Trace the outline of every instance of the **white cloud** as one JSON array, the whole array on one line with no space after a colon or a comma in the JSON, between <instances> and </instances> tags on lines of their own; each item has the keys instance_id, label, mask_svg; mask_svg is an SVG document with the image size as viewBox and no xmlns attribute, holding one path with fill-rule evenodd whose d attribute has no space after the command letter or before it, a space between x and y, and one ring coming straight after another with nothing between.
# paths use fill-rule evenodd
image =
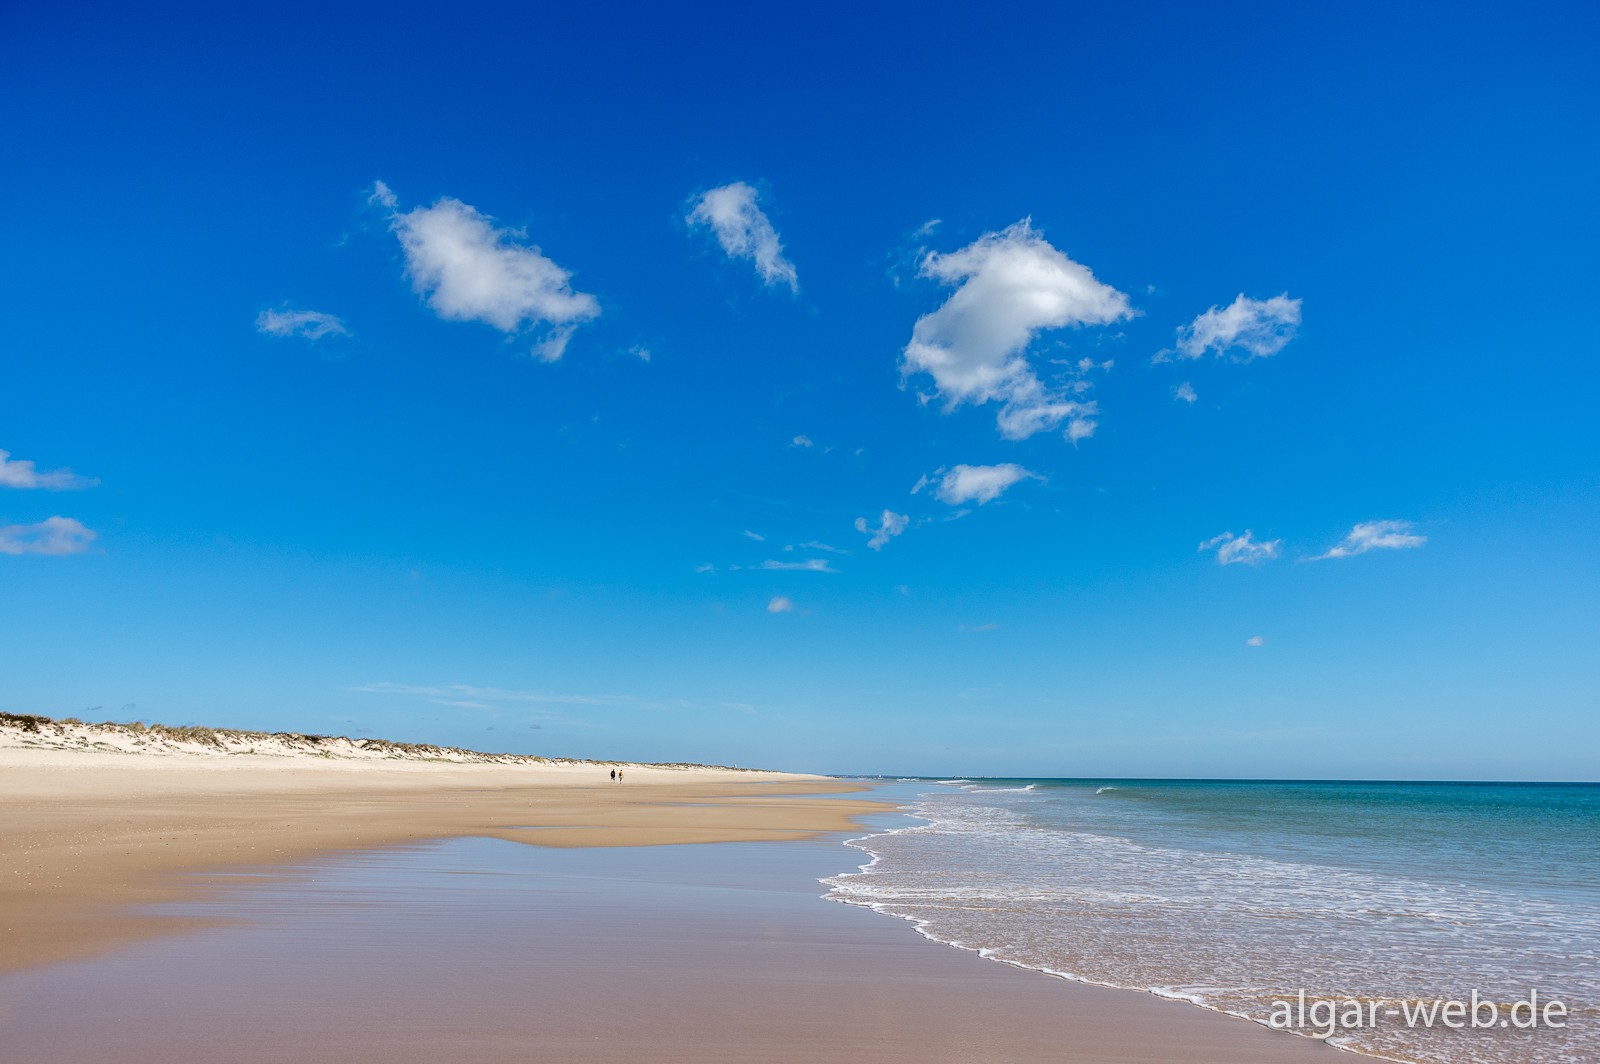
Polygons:
<instances>
[{"instance_id":1,"label":"white cloud","mask_svg":"<svg viewBox=\"0 0 1600 1064\"><path fill-rule=\"evenodd\" d=\"M1254 542L1252 531L1248 529L1245 533L1236 537L1229 530L1200 544L1198 548L1200 552L1215 550L1220 565L1241 564L1256 564L1279 557L1282 540Z\"/></svg>"},{"instance_id":2,"label":"white cloud","mask_svg":"<svg viewBox=\"0 0 1600 1064\"><path fill-rule=\"evenodd\" d=\"M571 325L551 327L542 340L537 341L530 350L530 354L539 361L552 362L560 360L563 356L575 328Z\"/></svg>"},{"instance_id":3,"label":"white cloud","mask_svg":"<svg viewBox=\"0 0 1600 1064\"><path fill-rule=\"evenodd\" d=\"M757 542L764 542L766 538L765 536L747 529L742 532L742 535L747 538Z\"/></svg>"},{"instance_id":4,"label":"white cloud","mask_svg":"<svg viewBox=\"0 0 1600 1064\"><path fill-rule=\"evenodd\" d=\"M527 242L524 231L495 226L493 219L459 200L445 196L432 205L400 213L395 196L379 181L371 198L390 212L390 225L403 247L413 288L442 319L482 321L509 335L531 326L548 326L547 335L532 348L535 357L551 362L561 357L576 325L599 316L600 306L593 295L572 290L570 273Z\"/></svg>"},{"instance_id":5,"label":"white cloud","mask_svg":"<svg viewBox=\"0 0 1600 1064\"><path fill-rule=\"evenodd\" d=\"M264 335L299 338L315 341L327 336L349 336L350 332L342 320L336 316L316 311L291 309L286 305L280 309L267 309L260 312L256 319L256 330Z\"/></svg>"},{"instance_id":6,"label":"white cloud","mask_svg":"<svg viewBox=\"0 0 1600 1064\"><path fill-rule=\"evenodd\" d=\"M1266 641L1264 637L1259 635L1249 637L1245 641L1245 645L1252 647L1260 647L1265 645Z\"/></svg>"},{"instance_id":7,"label":"white cloud","mask_svg":"<svg viewBox=\"0 0 1600 1064\"><path fill-rule=\"evenodd\" d=\"M95 486L99 483L98 479L80 476L67 468L44 472L39 471L32 460L13 460L8 451L0 450L0 487L20 489L41 489L54 491L79 490Z\"/></svg>"},{"instance_id":8,"label":"white cloud","mask_svg":"<svg viewBox=\"0 0 1600 1064\"><path fill-rule=\"evenodd\" d=\"M1099 423L1091 417L1076 417L1069 421L1063 436L1067 441L1075 445L1082 439L1092 437ZM1089 404L1091 408L1088 413L1096 412L1093 408L1094 404Z\"/></svg>"},{"instance_id":9,"label":"white cloud","mask_svg":"<svg viewBox=\"0 0 1600 1064\"><path fill-rule=\"evenodd\" d=\"M959 626L959 630L963 632L987 632L999 630L1000 626L998 623L991 622L977 625L971 625L963 624Z\"/></svg>"},{"instance_id":10,"label":"white cloud","mask_svg":"<svg viewBox=\"0 0 1600 1064\"><path fill-rule=\"evenodd\" d=\"M1180 401L1191 404L1195 403L1198 397L1196 392L1189 381L1184 381L1177 386L1173 391L1174 399Z\"/></svg>"},{"instance_id":11,"label":"white cloud","mask_svg":"<svg viewBox=\"0 0 1600 1064\"><path fill-rule=\"evenodd\" d=\"M807 436L802 434L794 436L792 441L791 446L805 448L810 448L814 447L814 442Z\"/></svg>"},{"instance_id":12,"label":"white cloud","mask_svg":"<svg viewBox=\"0 0 1600 1064\"><path fill-rule=\"evenodd\" d=\"M13 555L42 555L59 556L85 553L98 535L75 519L58 516L53 516L41 522L29 525L0 526L0 554Z\"/></svg>"},{"instance_id":13,"label":"white cloud","mask_svg":"<svg viewBox=\"0 0 1600 1064\"><path fill-rule=\"evenodd\" d=\"M1077 422L1076 439L1092 433L1093 404L1072 397L1083 391L1045 387L1027 358L1027 348L1042 330L1107 324L1133 315L1126 295L1096 280L1091 271L1053 247L1025 219L999 232L988 233L967 247L951 253L929 252L921 261L919 273L957 288L938 309L918 319L902 357L903 374L928 373L947 408L996 402L1001 407L996 421L1004 438L1022 439L1065 422Z\"/></svg>"},{"instance_id":14,"label":"white cloud","mask_svg":"<svg viewBox=\"0 0 1600 1064\"><path fill-rule=\"evenodd\" d=\"M772 614L787 613L792 612L794 608L794 604L791 599L786 596L779 595L773 597L769 602L767 606L767 611Z\"/></svg>"},{"instance_id":15,"label":"white cloud","mask_svg":"<svg viewBox=\"0 0 1600 1064\"><path fill-rule=\"evenodd\" d=\"M946 472L942 469L920 479L912 489L912 494L916 494L924 487L937 482L935 494L943 502L955 506L974 501L981 505L997 498L1010 487L1026 478L1043 479L1014 462L986 466L958 465Z\"/></svg>"},{"instance_id":16,"label":"white cloud","mask_svg":"<svg viewBox=\"0 0 1600 1064\"><path fill-rule=\"evenodd\" d=\"M396 211L398 206L398 198L384 181L378 180L374 182L372 191L368 197L368 203L378 206L390 212Z\"/></svg>"},{"instance_id":17,"label":"white cloud","mask_svg":"<svg viewBox=\"0 0 1600 1064\"><path fill-rule=\"evenodd\" d=\"M1236 349L1244 353L1231 356L1240 362L1276 354L1294 338L1301 321L1301 299L1290 299L1286 293L1264 300L1249 299L1241 293L1226 309L1213 306L1188 325L1179 328L1176 349L1177 356L1188 359L1200 358L1209 350L1220 357Z\"/></svg>"},{"instance_id":18,"label":"white cloud","mask_svg":"<svg viewBox=\"0 0 1600 1064\"><path fill-rule=\"evenodd\" d=\"M1003 438L1014 440L1025 439L1041 431L1050 430L1065 421L1067 426L1063 437L1074 443L1093 434L1097 425L1098 403L1069 397L1065 394L1049 392L1030 369L1026 378L1015 381L995 419ZM1075 385L1088 382L1079 380L1070 382ZM1082 389L1074 389L1074 394L1082 394Z\"/></svg>"},{"instance_id":19,"label":"white cloud","mask_svg":"<svg viewBox=\"0 0 1600 1064\"><path fill-rule=\"evenodd\" d=\"M1320 560L1358 555L1374 549L1406 549L1419 547L1427 543L1427 537L1413 532L1412 522L1400 520L1383 520L1356 524L1341 543L1311 560Z\"/></svg>"},{"instance_id":20,"label":"white cloud","mask_svg":"<svg viewBox=\"0 0 1600 1064\"><path fill-rule=\"evenodd\" d=\"M793 290L798 291L797 269L783 256L781 241L770 221L757 204L757 191L743 181L706 191L696 199L686 219L692 226L710 226L728 257L750 259L766 285L786 284Z\"/></svg>"},{"instance_id":21,"label":"white cloud","mask_svg":"<svg viewBox=\"0 0 1600 1064\"><path fill-rule=\"evenodd\" d=\"M876 528L871 527L866 517L856 518L855 527L861 533L871 535L867 546L874 550L880 550L890 539L903 533L909 525L909 515L901 515L885 508Z\"/></svg>"}]
</instances>

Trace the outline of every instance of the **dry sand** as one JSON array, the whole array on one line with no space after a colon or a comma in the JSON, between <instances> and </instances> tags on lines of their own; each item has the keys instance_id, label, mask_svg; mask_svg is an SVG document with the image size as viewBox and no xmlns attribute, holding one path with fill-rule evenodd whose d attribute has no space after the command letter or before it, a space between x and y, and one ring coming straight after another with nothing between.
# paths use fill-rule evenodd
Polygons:
<instances>
[{"instance_id":1,"label":"dry sand","mask_svg":"<svg viewBox=\"0 0 1600 1064\"><path fill-rule=\"evenodd\" d=\"M1077 1064L1240 1064L1330 1060L1332 1048L1150 995L1085 986L1007 967L920 938L904 922L820 900L816 878L855 863L834 837L883 804L822 795L855 789L840 781L774 774L628 766L624 783L610 783L607 766L402 763L311 758L66 751L12 746L0 754L0 1037L43 1064L106 1060L284 1062L334 1058L356 1062L666 1061L764 1061L787 1064L845 1055L868 1061L1053 1061ZM310 861L382 861L394 845L474 846L459 836L480 836L560 848L522 878L514 909L492 910L478 929L434 938L431 955L407 925L390 934L345 932L345 910L292 888ZM271 878L197 875L284 867L288 900L303 911L249 937L218 902L188 916L133 915L131 905L239 896ZM756 845L706 848L659 844L737 841ZM455 903L440 918L466 918Z\"/></svg>"}]
</instances>

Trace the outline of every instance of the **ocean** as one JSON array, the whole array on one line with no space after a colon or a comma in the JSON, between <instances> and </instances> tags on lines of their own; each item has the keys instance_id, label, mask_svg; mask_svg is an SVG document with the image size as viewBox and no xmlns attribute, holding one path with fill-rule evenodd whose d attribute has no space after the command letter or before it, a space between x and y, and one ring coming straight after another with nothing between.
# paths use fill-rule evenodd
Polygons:
<instances>
[{"instance_id":1,"label":"ocean","mask_svg":"<svg viewBox=\"0 0 1600 1064\"><path fill-rule=\"evenodd\" d=\"M1600 1061L1600 785L1564 784L1033 779L926 782L907 807L918 821L851 841L872 858L859 871L827 879L828 898L909 919L929 938L1027 968L1103 985L1141 989L1312 1035L1345 1049L1417 1064L1571 1064Z\"/></svg>"}]
</instances>

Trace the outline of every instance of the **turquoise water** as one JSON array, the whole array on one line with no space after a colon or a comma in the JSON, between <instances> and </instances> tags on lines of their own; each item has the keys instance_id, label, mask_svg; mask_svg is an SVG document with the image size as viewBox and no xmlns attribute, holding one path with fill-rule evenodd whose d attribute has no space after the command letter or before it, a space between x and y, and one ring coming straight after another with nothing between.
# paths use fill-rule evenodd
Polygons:
<instances>
[{"instance_id":1,"label":"turquoise water","mask_svg":"<svg viewBox=\"0 0 1600 1064\"><path fill-rule=\"evenodd\" d=\"M1280 999L1380 1002L1376 1022L1339 1028L1328 1040L1341 1047L1400 1060L1473 1064L1600 1062L1600 785L1138 780L986 780L933 783L910 807L922 823L853 842L874 858L861 872L829 879L830 897L911 919L927 936L1021 965L1093 982L1151 990L1267 1022ZM1571 1009L1565 1028L1456 1030L1410 1026L1381 1014L1403 1002L1481 998L1508 1007L1534 991Z\"/></svg>"}]
</instances>

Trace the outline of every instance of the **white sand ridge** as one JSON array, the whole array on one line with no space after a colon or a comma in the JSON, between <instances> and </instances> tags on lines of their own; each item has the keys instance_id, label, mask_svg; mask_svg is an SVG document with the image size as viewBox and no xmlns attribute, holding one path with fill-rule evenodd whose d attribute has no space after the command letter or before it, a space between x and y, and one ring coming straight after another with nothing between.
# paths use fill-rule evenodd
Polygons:
<instances>
[{"instance_id":1,"label":"white sand ridge","mask_svg":"<svg viewBox=\"0 0 1600 1064\"><path fill-rule=\"evenodd\" d=\"M348 761L402 761L459 764L545 765L622 764L615 762L476 751L467 749L378 739L294 733L274 733L196 726L111 722L91 723L71 718L57 720L43 716L0 712L0 750L29 749L209 758L258 755L267 757ZM705 767L673 764L656 767Z\"/></svg>"}]
</instances>

